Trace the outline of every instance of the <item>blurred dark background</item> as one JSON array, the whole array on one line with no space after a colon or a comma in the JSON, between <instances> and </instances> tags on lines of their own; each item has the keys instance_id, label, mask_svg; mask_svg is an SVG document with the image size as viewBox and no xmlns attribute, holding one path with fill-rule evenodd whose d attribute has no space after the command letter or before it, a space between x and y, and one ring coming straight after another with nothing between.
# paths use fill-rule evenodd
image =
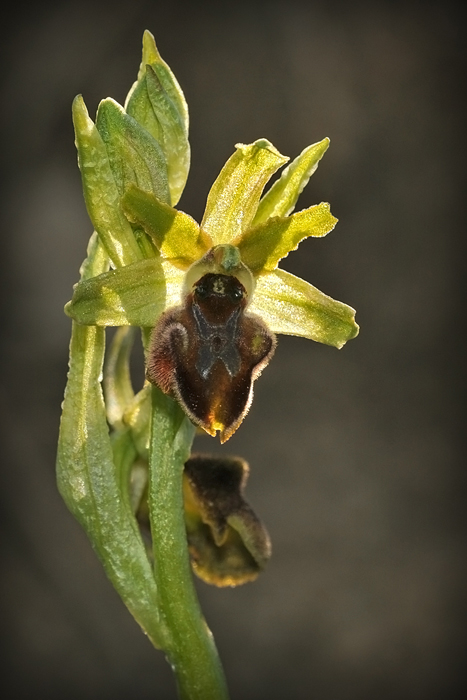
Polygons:
<instances>
[{"instance_id":1,"label":"blurred dark background","mask_svg":"<svg viewBox=\"0 0 467 700\"><path fill-rule=\"evenodd\" d=\"M460 2L214 2L90 1L14 5L3 20L2 153L2 403L3 455L1 472L3 697L14 700L42 697L52 700L174 700L172 674L161 653L154 651L110 586L82 531L70 516L55 489L54 464L60 408L66 376L70 323L61 310L71 293L91 229L84 206L73 140L70 102L81 92L93 116L99 100L110 95L122 103L139 67L142 31L149 28L185 91L191 114L192 171L180 207L200 220L209 188L236 143L267 136L282 153L294 157L307 145L329 135L332 145L302 196L299 209L327 200L341 222L325 240L307 240L282 266L357 309L362 334L340 351L297 338L280 337L276 357L257 384L252 410L237 434L222 448L211 438L198 438L197 448L242 455L251 465L248 498L267 525L273 541L273 558L258 582L222 591L197 583L206 618L215 634L234 700L397 700L447 700L462 696L466 621L465 465L462 458L464 357L459 346L466 320L460 292L465 253L465 34Z\"/></svg>"}]
</instances>

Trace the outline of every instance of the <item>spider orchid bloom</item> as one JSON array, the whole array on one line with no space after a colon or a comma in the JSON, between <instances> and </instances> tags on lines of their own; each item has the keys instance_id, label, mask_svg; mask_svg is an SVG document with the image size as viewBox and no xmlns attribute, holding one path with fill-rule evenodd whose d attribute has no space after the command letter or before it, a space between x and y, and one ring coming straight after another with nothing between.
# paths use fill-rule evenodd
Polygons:
<instances>
[{"instance_id":1,"label":"spider orchid bloom","mask_svg":"<svg viewBox=\"0 0 467 700\"><path fill-rule=\"evenodd\" d=\"M329 138L307 147L286 169L263 197L263 189L273 174L288 161L266 138L247 145L239 143L210 190L201 225L175 207L187 178L189 159L186 104L175 80L146 35L141 72L128 97L125 109L109 98L100 103L95 124L90 119L81 96L75 99L73 110L77 147L86 203L91 220L114 269L78 283L65 310L77 323L101 326L137 326L154 329L146 353L147 379L177 400L194 423L213 436L219 431L223 443L236 431L251 405L253 384L274 353L276 333L300 336L340 348L358 333L352 308L327 296L308 283L277 267L280 261L306 237L323 237L337 224L326 202L292 214L298 197L329 145Z\"/></svg>"},{"instance_id":2,"label":"spider orchid bloom","mask_svg":"<svg viewBox=\"0 0 467 700\"><path fill-rule=\"evenodd\" d=\"M200 227L191 217L163 202L152 193L130 183L121 199L121 208L128 222L147 235L154 247L152 256L129 264L78 284L66 312L80 323L110 326L132 325L155 328L147 357L147 377L164 391L176 397L193 422L212 435L220 431L223 443L238 428L251 403L253 382L270 359L275 345L274 333L297 335L340 348L358 332L353 309L330 298L306 282L278 268L278 263L307 236L321 237L334 228L336 222L326 202L290 215L300 190L329 144L327 139L306 149L284 172L282 176L261 200L261 193L268 179L287 160L267 141L263 139L249 145L240 145L224 167L209 194L205 213Z\"/></svg>"}]
</instances>

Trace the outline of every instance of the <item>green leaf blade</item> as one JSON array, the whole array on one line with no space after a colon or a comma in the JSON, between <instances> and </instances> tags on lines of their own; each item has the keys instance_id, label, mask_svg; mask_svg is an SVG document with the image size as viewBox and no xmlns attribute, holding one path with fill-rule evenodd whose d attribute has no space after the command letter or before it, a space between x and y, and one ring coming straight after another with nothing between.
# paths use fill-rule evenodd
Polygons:
<instances>
[{"instance_id":1,"label":"green leaf blade","mask_svg":"<svg viewBox=\"0 0 467 700\"><path fill-rule=\"evenodd\" d=\"M100 102L97 115L96 126L106 146L111 168L121 196L128 185L132 183L149 192L153 192L159 200L170 203L170 196L168 180L167 165L164 154L158 142L132 117L124 112L123 108L110 97Z\"/></svg>"},{"instance_id":2,"label":"green leaf blade","mask_svg":"<svg viewBox=\"0 0 467 700\"><path fill-rule=\"evenodd\" d=\"M132 228L122 212L120 206L120 193L114 179L105 145L95 125L89 117L85 104L81 96L77 96L73 103L73 116L79 165L82 175L83 189L87 210L94 227L99 235L108 254L115 266L127 265L141 259L142 254L133 234Z\"/></svg>"},{"instance_id":3,"label":"green leaf blade","mask_svg":"<svg viewBox=\"0 0 467 700\"><path fill-rule=\"evenodd\" d=\"M146 29L143 35L143 42L142 59L138 73L137 80L133 85L125 101L125 109L128 106L134 91L146 75L146 66L149 65L155 70L162 85L167 94L176 106L182 120L186 133L188 133L189 122L188 107L182 90L174 74L168 65L162 58L157 48L153 34Z\"/></svg>"},{"instance_id":4,"label":"green leaf blade","mask_svg":"<svg viewBox=\"0 0 467 700\"><path fill-rule=\"evenodd\" d=\"M160 55L151 32L146 31L143 36L143 50L142 61L137 80L132 87L125 102L125 109L133 117L158 141L164 153L168 169L168 178L171 198L169 203L175 205L179 200L187 180L190 164L190 148L188 140L188 131L189 121L187 104L179 84L170 68Z\"/></svg>"},{"instance_id":5,"label":"green leaf blade","mask_svg":"<svg viewBox=\"0 0 467 700\"><path fill-rule=\"evenodd\" d=\"M137 524L131 509L127 479L136 451L128 435L118 452L119 460L114 463L114 452L109 435L101 384L105 344L105 330L96 326L84 327L73 323L68 377L61 418L56 466L58 488L70 511L83 526L111 581L132 614L156 646L165 646L165 628L159 617L157 588ZM88 249L88 257L83 267L83 282L90 281L106 270L108 259L97 236L93 234Z\"/></svg>"}]
</instances>

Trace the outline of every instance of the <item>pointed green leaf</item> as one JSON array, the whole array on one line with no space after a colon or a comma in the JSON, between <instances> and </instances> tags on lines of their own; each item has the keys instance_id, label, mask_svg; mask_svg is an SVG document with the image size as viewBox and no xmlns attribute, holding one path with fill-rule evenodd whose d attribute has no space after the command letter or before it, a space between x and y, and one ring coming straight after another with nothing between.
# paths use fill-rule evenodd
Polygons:
<instances>
[{"instance_id":1,"label":"pointed green leaf","mask_svg":"<svg viewBox=\"0 0 467 700\"><path fill-rule=\"evenodd\" d=\"M188 140L188 134L180 114L175 104L165 90L155 69L148 65L146 71L146 86L149 99L156 115L161 129L161 143L167 160L169 184L171 195L171 202L174 206L179 200L187 180L190 164L190 148Z\"/></svg>"},{"instance_id":2,"label":"pointed green leaf","mask_svg":"<svg viewBox=\"0 0 467 700\"><path fill-rule=\"evenodd\" d=\"M205 213L200 227L210 236L215 244L231 243L234 239L238 239L250 226L256 212L261 194L266 183L275 171L289 159L280 154L270 142L265 139L260 139L249 145L237 144L236 151L227 162L213 185L208 196Z\"/></svg>"},{"instance_id":3,"label":"pointed green leaf","mask_svg":"<svg viewBox=\"0 0 467 700\"><path fill-rule=\"evenodd\" d=\"M329 137L306 148L291 164L286 167L279 178L261 199L253 224L255 226L273 216L288 216L293 210L300 194L317 168L320 161L330 144Z\"/></svg>"},{"instance_id":4,"label":"pointed green leaf","mask_svg":"<svg viewBox=\"0 0 467 700\"><path fill-rule=\"evenodd\" d=\"M144 74L134 85L125 105L126 112L130 115L149 132L154 139L162 146L163 140L162 128L160 124L148 95L146 81L145 68Z\"/></svg>"},{"instance_id":5,"label":"pointed green leaf","mask_svg":"<svg viewBox=\"0 0 467 700\"><path fill-rule=\"evenodd\" d=\"M152 34L146 30L143 37L143 56L137 80L130 90L125 103L126 111L142 124L160 144L164 152L168 168L168 177L171 196L171 204L175 205L179 200L187 179L190 163L190 149L188 139L188 110L183 93L175 77L169 67L162 59L158 51Z\"/></svg>"},{"instance_id":6,"label":"pointed green leaf","mask_svg":"<svg viewBox=\"0 0 467 700\"><path fill-rule=\"evenodd\" d=\"M129 500L129 493L123 479L136 452L128 440L118 451L116 464L109 435L100 381L104 356L105 332L103 328L79 326L73 323L69 371L60 428L57 461L57 479L60 492L70 510L84 528L110 579L130 611L156 646L165 646L164 630L157 612L157 591L152 571ZM103 265L94 264L97 259L88 261L87 270L89 274L99 274Z\"/></svg>"},{"instance_id":7,"label":"pointed green leaf","mask_svg":"<svg viewBox=\"0 0 467 700\"><path fill-rule=\"evenodd\" d=\"M152 192L162 201L169 203L170 199L166 159L160 145L133 117L125 113L122 107L110 97L100 102L97 114L96 126L106 146L111 168L118 188L121 195L130 183L134 183L144 190Z\"/></svg>"},{"instance_id":8,"label":"pointed green leaf","mask_svg":"<svg viewBox=\"0 0 467 700\"><path fill-rule=\"evenodd\" d=\"M178 266L186 268L205 254L212 244L208 237L201 232L199 227L192 217L161 202L153 195L134 186L129 187L122 199L122 208L129 221L142 227L147 234L151 237L157 247L165 257L177 262Z\"/></svg>"},{"instance_id":9,"label":"pointed green leaf","mask_svg":"<svg viewBox=\"0 0 467 700\"><path fill-rule=\"evenodd\" d=\"M142 254L133 234L132 228L122 212L119 204L120 194L113 175L105 145L96 127L90 118L83 100L79 94L73 102L73 119L74 123L79 166L82 174L84 196L89 216L104 245L109 256L116 267L126 265L141 259Z\"/></svg>"},{"instance_id":10,"label":"pointed green leaf","mask_svg":"<svg viewBox=\"0 0 467 700\"><path fill-rule=\"evenodd\" d=\"M259 314L272 331L278 333L305 337L315 341L340 348L349 340L357 336L359 328L354 319L355 310L343 303L332 299L305 281L279 269L258 277L254 296L248 311Z\"/></svg>"},{"instance_id":11,"label":"pointed green leaf","mask_svg":"<svg viewBox=\"0 0 467 700\"><path fill-rule=\"evenodd\" d=\"M100 275L91 279L79 282L75 287L72 300L65 306L65 313L82 325L121 326L128 325L152 327L161 313L167 308L181 303L181 292L185 273L168 262L157 258L151 258Z\"/></svg>"},{"instance_id":12,"label":"pointed green leaf","mask_svg":"<svg viewBox=\"0 0 467 700\"><path fill-rule=\"evenodd\" d=\"M134 395L129 366L131 351L134 343L135 329L127 325L119 328L115 334L105 360L103 382L107 419L111 426L119 429L123 428L123 415L129 404L133 401Z\"/></svg>"},{"instance_id":13,"label":"pointed green leaf","mask_svg":"<svg viewBox=\"0 0 467 700\"><path fill-rule=\"evenodd\" d=\"M287 217L273 217L255 227L248 230L242 237L238 244L243 262L256 274L262 271L270 271L275 269L281 259L288 255L292 250L296 250L300 242L308 236L322 237L332 230L338 221L330 212L330 205L326 203L321 203Z\"/></svg>"},{"instance_id":14,"label":"pointed green leaf","mask_svg":"<svg viewBox=\"0 0 467 700\"><path fill-rule=\"evenodd\" d=\"M131 112L127 108L135 90L146 74L146 66L149 65L154 69L166 93L175 105L180 116L186 133L188 133L189 120L187 104L180 86L175 76L166 62L162 59L155 43L155 39L151 32L145 30L143 37L143 43L142 60L138 73L137 80L133 85L126 99L125 107L130 114ZM148 127L141 122L146 129Z\"/></svg>"}]
</instances>

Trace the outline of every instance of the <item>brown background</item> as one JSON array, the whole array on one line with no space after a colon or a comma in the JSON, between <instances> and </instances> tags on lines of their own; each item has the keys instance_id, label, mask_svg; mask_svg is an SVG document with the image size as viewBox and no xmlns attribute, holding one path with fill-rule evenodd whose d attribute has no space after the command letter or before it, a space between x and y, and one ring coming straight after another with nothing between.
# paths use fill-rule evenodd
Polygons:
<instances>
[{"instance_id":1,"label":"brown background","mask_svg":"<svg viewBox=\"0 0 467 700\"><path fill-rule=\"evenodd\" d=\"M138 69L142 31L148 27L185 90L191 114L192 170L180 207L200 220L208 189L236 143L267 137L284 153L293 157L309 144L329 135L332 145L300 200L300 208L328 200L340 224L325 240L307 240L282 266L356 308L362 334L339 352L301 339L281 337L275 358L258 383L251 414L223 451L243 455L252 465L248 497L269 528L274 556L259 582L238 589L218 590L199 584L200 598L224 661L233 700L371 700L449 700L461 694L465 635L465 465L461 458L463 358L460 347L466 315L460 297L465 248L464 186L465 176L465 36L460 5L453 2L336 2L202 3L92 0L14 6L3 32L4 83L1 91L4 183L2 203L2 403L3 453L1 479L3 677L8 700L43 697L52 700L169 700L175 697L171 672L161 653L154 652L108 583L86 539L61 502L54 483L55 444L65 379L70 322L62 313L84 253L90 229L81 194L70 115L71 99L81 91L93 115L100 98L110 95L122 103ZM217 442L203 437L198 449L222 450Z\"/></svg>"}]
</instances>

